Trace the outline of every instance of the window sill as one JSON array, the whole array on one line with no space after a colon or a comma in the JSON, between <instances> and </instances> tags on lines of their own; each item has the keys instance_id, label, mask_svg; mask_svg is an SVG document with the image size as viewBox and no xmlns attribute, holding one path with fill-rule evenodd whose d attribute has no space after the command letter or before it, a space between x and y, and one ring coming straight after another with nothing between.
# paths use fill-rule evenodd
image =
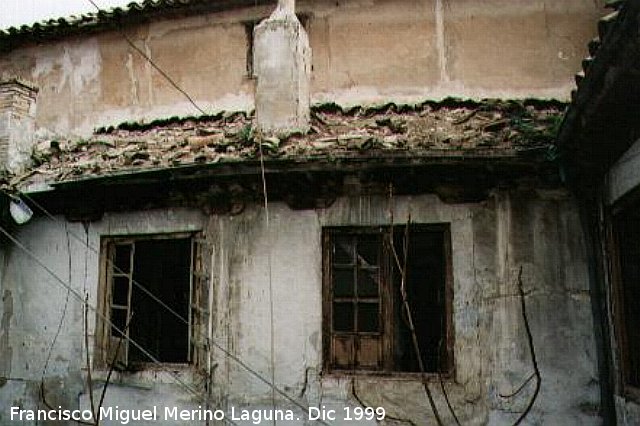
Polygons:
<instances>
[{"instance_id":1,"label":"window sill","mask_svg":"<svg viewBox=\"0 0 640 426\"><path fill-rule=\"evenodd\" d=\"M439 373L430 372L423 374L416 372L389 372L361 370L351 371L332 370L323 372L321 375L323 379L334 379L338 380L342 379L359 378L366 380L376 379L393 381L416 382L422 382L425 376L428 382L438 382L442 380L449 382L455 382L454 375L451 371Z\"/></svg>"},{"instance_id":2,"label":"window sill","mask_svg":"<svg viewBox=\"0 0 640 426\"><path fill-rule=\"evenodd\" d=\"M146 362L140 362L138 363L132 363L131 367L130 372L153 371L163 371L172 370L179 371L191 368L193 364L185 363L176 363L162 362L158 363Z\"/></svg>"},{"instance_id":3,"label":"window sill","mask_svg":"<svg viewBox=\"0 0 640 426\"><path fill-rule=\"evenodd\" d=\"M177 377L186 383L194 383L195 379L196 371L192 364L162 363L164 364L144 364L137 366L131 370L113 370L109 382L111 384L141 388L145 389L158 384L170 384L175 382ZM109 369L105 367L93 368L91 373L93 381L99 383L105 383L109 374Z\"/></svg>"}]
</instances>

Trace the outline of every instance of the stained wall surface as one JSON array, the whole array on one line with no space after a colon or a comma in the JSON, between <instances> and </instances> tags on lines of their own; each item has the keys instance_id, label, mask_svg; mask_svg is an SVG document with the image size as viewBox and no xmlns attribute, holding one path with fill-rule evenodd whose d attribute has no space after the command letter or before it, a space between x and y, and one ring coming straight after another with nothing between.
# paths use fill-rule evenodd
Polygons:
<instances>
[{"instance_id":1,"label":"stained wall surface","mask_svg":"<svg viewBox=\"0 0 640 426\"><path fill-rule=\"evenodd\" d=\"M529 420L541 424L598 425L599 387L585 252L574 201L562 192L497 192L483 203L444 204L434 196L396 197L392 204L386 196L357 196L340 198L329 209L293 211L281 203L270 204L268 227L263 207L249 207L237 216L206 216L197 211L179 209L111 214L85 227L78 223L54 223L46 218L35 219L15 234L33 254L82 295L88 293L91 306L97 304L98 253L91 248L99 247L100 236L204 230L213 248L211 327L215 343L270 381L272 367L271 338L274 343L275 382L279 389L304 405L338 408L359 406L353 392L370 406L383 406L391 416L423 424L434 421L418 378L322 375L322 262L321 233L323 226L367 226L388 224L392 207L396 224L404 224L410 214L414 223L449 223L451 228L455 375L443 381L451 402L463 424L510 425L526 405L533 392L533 381L514 398L501 397L515 391L533 372L517 288L517 277L521 268L528 316L543 384ZM65 312L66 291L25 252L8 246L4 250L2 328L0 341L2 376L11 378L0 387L0 406L36 407L45 359L52 353L43 381L52 404L88 408L84 352L83 307L72 293ZM196 409L204 403L188 389L198 389L202 379L186 367L115 374L104 404L124 408L164 406ZM212 405L218 409L271 408L272 390L236 361L214 346L211 352L214 367ZM452 425L438 380L430 385L443 418ZM280 396L275 396L278 408L291 408L304 424L304 413ZM89 315L90 350L93 346L95 314ZM94 391L100 390L100 372L94 372ZM270 319L270 290L273 295L273 328ZM7 420L7 410L0 412L0 423ZM54 341L62 317L62 328Z\"/></svg>"},{"instance_id":2,"label":"stained wall surface","mask_svg":"<svg viewBox=\"0 0 640 426\"><path fill-rule=\"evenodd\" d=\"M497 0L350 0L346 1L308 0L298 2L297 12L304 16L313 55L311 90L312 102L335 102L346 105L388 102L417 102L451 96L467 98L550 98L568 100L573 84L573 76L585 56L587 43L595 34L597 19L604 13L601 1ZM35 83L39 88L37 123L40 137L87 135L97 127L134 121L199 114L198 110L125 41L120 33L111 31L72 37L38 45L25 46L0 55L0 73L15 75ZM254 106L254 84L247 67L250 38L246 23L267 17L274 6L262 6L165 20L126 27L125 34L205 111L211 113L223 110L252 110Z\"/></svg>"},{"instance_id":3,"label":"stained wall surface","mask_svg":"<svg viewBox=\"0 0 640 426\"><path fill-rule=\"evenodd\" d=\"M322 295L321 232L324 226L388 225L391 204L385 196L355 196L339 198L329 209L294 211L280 203L270 205L268 229L263 208L251 205L237 216L208 216L199 211L179 209L107 214L100 221L59 223L39 216L14 232L35 257L7 243L1 248L0 373L0 407L38 407L42 383L50 406L88 407L83 302L86 293L92 306L98 302L100 236L205 231L214 249L211 281L214 291L211 323L216 342L263 377L271 377L271 341L273 336L275 380L279 389L307 406L357 406L353 391L369 405L383 405L391 416L426 425L432 417L419 380L360 376L355 379L322 374ZM497 192L482 203L446 204L433 195L397 198L393 203L395 223L404 223L409 215L418 223L450 223L452 240L454 292L453 302L455 375L443 383L463 424L509 424L521 413L533 391L531 383L513 399L500 397L514 391L531 375L532 366L515 282L521 268L531 328L543 382L540 394L529 419L533 424L600 425L598 377L584 243L574 200L561 191ZM527 97L567 99L602 7L597 1L425 0L300 1L313 53L311 89L313 102L336 102L344 105L383 102L416 102L448 96L522 98ZM194 107L114 31L25 47L0 55L0 72L16 75L37 84L36 131L38 138L90 134L94 128L132 121L198 114ZM207 112L253 109L254 80L247 75L248 35L245 23L269 15L271 6L148 23L125 29L128 36ZM198 389L202 381L190 368L117 373L107 391L106 404L128 408L156 405L196 408L203 402L188 389ZM212 402L218 407L272 407L272 390L221 350L211 350L215 368ZM438 381L431 385L443 418L452 423ZM90 352L94 347L96 314L86 316ZM273 290L274 328L270 326L269 292ZM70 282L77 295L61 287L59 281ZM278 396L277 406L296 408ZM0 424L7 423L7 410L0 410ZM104 377L95 371L95 391ZM35 259L42 261L52 271L46 272Z\"/></svg>"}]
</instances>

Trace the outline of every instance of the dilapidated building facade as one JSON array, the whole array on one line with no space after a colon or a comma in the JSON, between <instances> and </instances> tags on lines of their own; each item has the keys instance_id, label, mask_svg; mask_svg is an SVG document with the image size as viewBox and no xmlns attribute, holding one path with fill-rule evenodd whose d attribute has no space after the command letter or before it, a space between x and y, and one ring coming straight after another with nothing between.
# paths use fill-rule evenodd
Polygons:
<instances>
[{"instance_id":1,"label":"dilapidated building facade","mask_svg":"<svg viewBox=\"0 0 640 426\"><path fill-rule=\"evenodd\" d=\"M602 336L603 346L608 348L602 361L604 368L603 383L610 388L619 424L640 424L640 352L638 331L640 323L638 300L640 289L638 285L638 204L637 200L638 174L638 128L637 111L639 95L637 75L639 51L637 22L640 15L639 2L615 2L616 10L599 22L601 37L590 44L590 59L584 62L584 68L577 78L578 86L559 134L558 146L569 185L578 198L585 226L592 276L595 314L599 317L596 332Z\"/></svg>"},{"instance_id":2,"label":"dilapidated building facade","mask_svg":"<svg viewBox=\"0 0 640 426\"><path fill-rule=\"evenodd\" d=\"M606 340L591 270L591 246L580 204L567 183L566 153L555 144L573 82L604 6L598 2L395 0L299 1L188 0L154 2L0 32L0 159L5 169L2 203L0 362L0 423L11 424L10 408L34 409L159 408L162 424L183 424L186 420L164 418L164 408L226 411L226 423L251 424L253 419L232 418L243 410L291 410L290 424L311 424L308 407L336 410L336 418L320 419L328 424L350 424L346 416L358 407L385 408L384 424L512 424L523 418L526 424L592 425L616 422ZM376 424L375 411L363 424ZM207 424L194 417L188 424Z\"/></svg>"}]
</instances>

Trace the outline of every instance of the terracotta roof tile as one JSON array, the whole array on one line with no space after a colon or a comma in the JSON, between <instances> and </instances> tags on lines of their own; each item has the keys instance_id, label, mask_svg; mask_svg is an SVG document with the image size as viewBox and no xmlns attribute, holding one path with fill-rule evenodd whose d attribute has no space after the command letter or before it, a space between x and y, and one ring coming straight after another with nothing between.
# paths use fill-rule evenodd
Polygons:
<instances>
[{"instance_id":1,"label":"terracotta roof tile","mask_svg":"<svg viewBox=\"0 0 640 426\"><path fill-rule=\"evenodd\" d=\"M47 20L29 25L23 25L19 27L11 27L0 31L0 51L9 51L23 44L33 42L41 42L52 39L57 39L79 33L100 31L107 29L113 29L125 24L147 22L162 16L198 14L209 11L217 11L237 7L276 3L275 0L144 0L140 2L133 2L124 8L118 7L98 12Z\"/></svg>"},{"instance_id":2,"label":"terracotta roof tile","mask_svg":"<svg viewBox=\"0 0 640 426\"><path fill-rule=\"evenodd\" d=\"M258 158L260 142L264 154L270 158L295 159L346 157L375 157L392 153L423 154L446 156L453 152L462 155L490 153L510 157L522 151L547 148L552 145L565 105L557 102L508 102L502 101L468 102L446 100L439 103L430 102L412 106L390 104L377 107L360 107L344 110L332 104L313 108L311 132L307 134L294 134L284 138L264 138L254 132L251 117L243 113L219 114L215 116L178 118L147 123L124 123L114 128L98 129L91 138L84 140L48 140L39 142L33 152L34 167L25 174L11 178L11 185L24 187L39 182L56 182L123 172L167 168L200 163L235 162Z\"/></svg>"}]
</instances>

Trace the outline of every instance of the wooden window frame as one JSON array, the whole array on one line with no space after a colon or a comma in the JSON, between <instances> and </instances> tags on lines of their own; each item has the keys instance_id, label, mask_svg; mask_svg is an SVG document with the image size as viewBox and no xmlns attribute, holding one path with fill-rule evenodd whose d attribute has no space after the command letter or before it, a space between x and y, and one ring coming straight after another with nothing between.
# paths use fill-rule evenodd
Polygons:
<instances>
[{"instance_id":1,"label":"wooden window frame","mask_svg":"<svg viewBox=\"0 0 640 426\"><path fill-rule=\"evenodd\" d=\"M350 234L376 234L381 235L383 240L382 245L387 244L384 240L385 236L389 235L390 225L384 226L336 226L324 227L322 231L322 251L323 289L322 293L323 361L323 374L328 374L332 376L345 376L358 375L383 376L416 380L424 375L419 372L396 370L393 365L393 337L391 333L383 331L384 336L382 345L384 365L381 369L373 370L333 368L332 343L333 331L331 306L333 302L332 287L331 235ZM441 378L450 379L455 373L454 344L453 307L453 275L450 223L436 223L434 224L410 224L411 230L441 232L443 237L443 248L445 264L445 277L444 325L445 345L444 350L445 358L438 372L424 372L428 378ZM392 319L388 309L393 309L393 298L386 288L386 295L381 294L381 324L389 330L389 323ZM391 259L385 259L383 255L381 269L386 281L389 281L391 264ZM400 229L403 225L395 224L393 229Z\"/></svg>"},{"instance_id":2,"label":"wooden window frame","mask_svg":"<svg viewBox=\"0 0 640 426\"><path fill-rule=\"evenodd\" d=\"M629 209L636 207L640 204L640 199L634 198L633 202L627 201L616 206L609 211L606 218L605 239L607 243L609 255L608 260L608 267L611 286L613 304L612 309L614 333L616 338L619 364L618 378L623 396L635 402L640 403L640 386L635 386L629 383L629 363L630 351L628 341L627 322L625 312L625 293L620 252L621 248L619 239L618 224L621 215Z\"/></svg>"},{"instance_id":3,"label":"wooden window frame","mask_svg":"<svg viewBox=\"0 0 640 426\"><path fill-rule=\"evenodd\" d=\"M127 357L129 344L123 340L121 351L124 347L124 356L118 356L121 365L116 365L116 369L132 369L132 371L162 368L180 368L193 366L203 368L209 368L209 343L206 337L210 310L210 266L208 261L210 258L209 247L202 232L177 232L173 233L107 236L102 237L99 263L100 269L98 288L98 297L95 339L95 351L93 361L94 368L98 370L109 368L114 355L113 345L120 339L111 336L112 282L113 276L124 276L128 274L115 272L112 258L114 246L132 244L129 276L128 302L127 313L131 306L131 296L133 285L133 259L135 255L135 241L191 239L190 261L188 324L188 353L186 362L162 362L158 365L151 361L129 363ZM161 310L167 309L158 304L157 308ZM166 315L172 315L169 311Z\"/></svg>"}]
</instances>

